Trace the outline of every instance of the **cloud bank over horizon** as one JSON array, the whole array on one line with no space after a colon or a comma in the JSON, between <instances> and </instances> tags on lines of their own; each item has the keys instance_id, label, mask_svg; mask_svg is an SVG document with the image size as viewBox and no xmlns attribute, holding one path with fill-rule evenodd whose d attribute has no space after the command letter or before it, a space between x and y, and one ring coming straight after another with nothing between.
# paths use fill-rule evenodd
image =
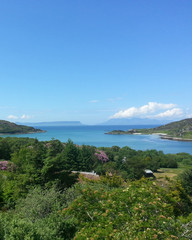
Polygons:
<instances>
[{"instance_id":1,"label":"cloud bank over horizon","mask_svg":"<svg viewBox=\"0 0 192 240\"><path fill-rule=\"evenodd\" d=\"M26 119L30 119L31 117L31 116L24 114L20 116L12 115L7 116L7 119L11 120L15 120L22 119L22 120Z\"/></svg>"},{"instance_id":2,"label":"cloud bank over horizon","mask_svg":"<svg viewBox=\"0 0 192 240\"><path fill-rule=\"evenodd\" d=\"M119 111L112 116L111 115L110 119L127 118L133 118L135 117L140 118L144 118L163 119L171 119L183 117L188 117L181 108L178 108L176 104L170 103L167 104L155 102L148 102L147 104L140 107L131 107L127 109Z\"/></svg>"}]
</instances>

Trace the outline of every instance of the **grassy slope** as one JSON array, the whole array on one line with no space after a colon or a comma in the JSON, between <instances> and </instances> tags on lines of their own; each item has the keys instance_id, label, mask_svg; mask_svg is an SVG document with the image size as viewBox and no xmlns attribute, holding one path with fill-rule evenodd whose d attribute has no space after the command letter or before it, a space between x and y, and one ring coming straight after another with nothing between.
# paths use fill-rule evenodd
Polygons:
<instances>
[{"instance_id":1,"label":"grassy slope","mask_svg":"<svg viewBox=\"0 0 192 240\"><path fill-rule=\"evenodd\" d=\"M190 119L186 119L179 121L170 123L153 129L151 129L155 132L161 132L166 133L170 136L176 137L187 138L192 138L192 118L188 118Z\"/></svg>"}]
</instances>

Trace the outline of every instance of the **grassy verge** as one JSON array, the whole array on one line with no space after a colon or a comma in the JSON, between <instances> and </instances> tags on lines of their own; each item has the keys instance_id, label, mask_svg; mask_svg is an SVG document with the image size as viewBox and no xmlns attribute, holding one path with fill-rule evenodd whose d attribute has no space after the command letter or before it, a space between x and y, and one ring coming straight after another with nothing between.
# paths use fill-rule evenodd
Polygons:
<instances>
[{"instance_id":1,"label":"grassy verge","mask_svg":"<svg viewBox=\"0 0 192 240\"><path fill-rule=\"evenodd\" d=\"M170 179L171 180L176 180L177 176L183 172L185 170L189 168L189 166L181 165L180 164L178 168L162 168L157 171L159 172L154 173L154 174L156 178L156 180L159 184L160 185L166 187Z\"/></svg>"}]
</instances>

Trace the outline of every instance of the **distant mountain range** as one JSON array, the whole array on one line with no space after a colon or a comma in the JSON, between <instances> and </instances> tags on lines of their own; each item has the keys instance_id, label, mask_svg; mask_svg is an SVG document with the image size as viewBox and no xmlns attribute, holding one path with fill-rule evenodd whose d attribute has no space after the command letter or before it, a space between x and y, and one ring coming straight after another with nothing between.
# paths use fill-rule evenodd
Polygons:
<instances>
[{"instance_id":1,"label":"distant mountain range","mask_svg":"<svg viewBox=\"0 0 192 240\"><path fill-rule=\"evenodd\" d=\"M84 125L79 121L54 121L52 122L40 122L32 123L28 122L22 123L24 125L29 126L36 126L40 127L45 126L77 126ZM17 123L17 124L21 124L21 123Z\"/></svg>"},{"instance_id":2,"label":"distant mountain range","mask_svg":"<svg viewBox=\"0 0 192 240\"><path fill-rule=\"evenodd\" d=\"M117 119L111 119L99 125L159 125L166 124L170 122L169 120L159 120L155 119L141 118L121 118Z\"/></svg>"},{"instance_id":3,"label":"distant mountain range","mask_svg":"<svg viewBox=\"0 0 192 240\"><path fill-rule=\"evenodd\" d=\"M96 125L161 125L169 123L171 121L165 120L150 119L146 118L144 119L138 118L133 118L125 119L127 118L122 118L120 119L111 119L107 121ZM17 124L22 124L28 126L36 126L40 127L47 126L81 126L85 125L83 124L79 121L54 121L52 122L37 122L33 123L31 122L27 122L23 123L17 122Z\"/></svg>"}]
</instances>

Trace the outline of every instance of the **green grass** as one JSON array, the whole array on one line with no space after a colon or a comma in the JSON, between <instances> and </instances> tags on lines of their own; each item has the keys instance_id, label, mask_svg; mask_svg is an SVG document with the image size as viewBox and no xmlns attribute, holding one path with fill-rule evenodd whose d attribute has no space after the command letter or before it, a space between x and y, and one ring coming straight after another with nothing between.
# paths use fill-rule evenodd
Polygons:
<instances>
[{"instance_id":1,"label":"green grass","mask_svg":"<svg viewBox=\"0 0 192 240\"><path fill-rule=\"evenodd\" d=\"M168 178L172 180L176 179L178 175L182 173L185 170L189 168L189 166L179 164L179 167L177 168L163 168L159 169L157 173L154 173L154 174L158 181L159 180L164 180L162 179L166 180L166 178Z\"/></svg>"}]
</instances>

